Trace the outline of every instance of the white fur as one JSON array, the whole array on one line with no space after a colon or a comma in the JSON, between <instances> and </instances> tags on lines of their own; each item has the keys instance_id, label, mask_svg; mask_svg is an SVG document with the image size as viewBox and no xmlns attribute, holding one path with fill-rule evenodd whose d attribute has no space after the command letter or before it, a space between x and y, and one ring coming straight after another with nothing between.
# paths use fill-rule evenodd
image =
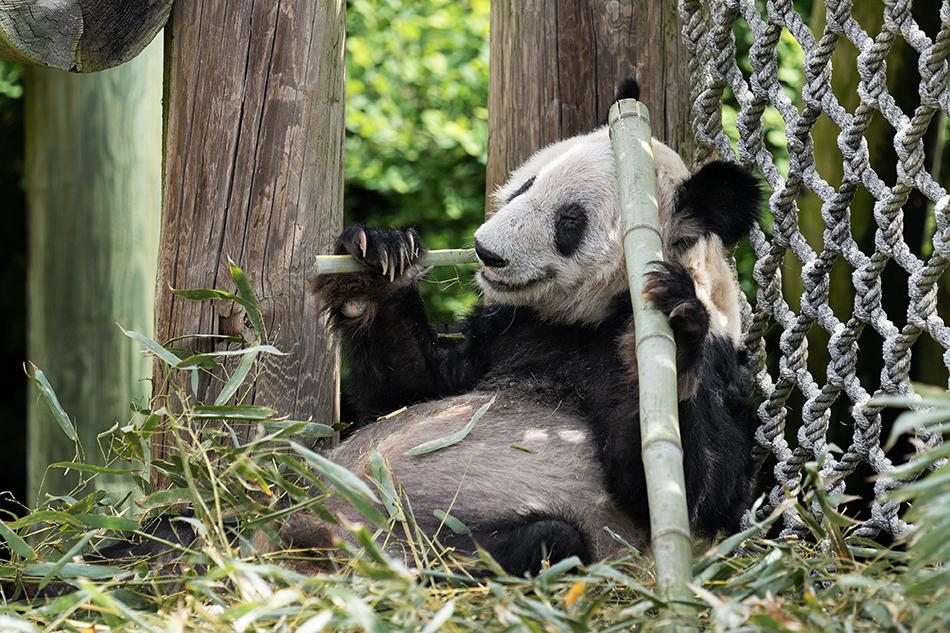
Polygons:
<instances>
[{"instance_id":1,"label":"white fur","mask_svg":"<svg viewBox=\"0 0 950 633\"><path fill-rule=\"evenodd\" d=\"M718 236L710 235L700 239L678 259L692 274L698 298L706 307L710 317L710 333L730 339L737 348L740 344L741 332L741 318L738 285L733 268L729 265L729 255Z\"/></svg>"}]
</instances>

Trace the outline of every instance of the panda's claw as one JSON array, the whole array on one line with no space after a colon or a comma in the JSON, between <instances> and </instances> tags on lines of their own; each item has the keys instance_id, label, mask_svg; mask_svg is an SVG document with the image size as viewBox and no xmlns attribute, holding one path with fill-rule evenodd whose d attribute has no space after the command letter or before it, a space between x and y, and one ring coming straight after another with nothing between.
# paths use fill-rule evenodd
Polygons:
<instances>
[{"instance_id":1,"label":"panda's claw","mask_svg":"<svg viewBox=\"0 0 950 633\"><path fill-rule=\"evenodd\" d=\"M421 251L424 250L417 232L412 228L402 229L379 229L356 224L345 228L338 238L335 253L349 255L364 265L367 271L382 277L384 281L393 282L407 273Z\"/></svg>"},{"instance_id":2,"label":"panda's claw","mask_svg":"<svg viewBox=\"0 0 950 633\"><path fill-rule=\"evenodd\" d=\"M365 230L364 231L361 227L358 232L356 237L360 250L362 257L365 258L367 253L367 238Z\"/></svg>"}]
</instances>

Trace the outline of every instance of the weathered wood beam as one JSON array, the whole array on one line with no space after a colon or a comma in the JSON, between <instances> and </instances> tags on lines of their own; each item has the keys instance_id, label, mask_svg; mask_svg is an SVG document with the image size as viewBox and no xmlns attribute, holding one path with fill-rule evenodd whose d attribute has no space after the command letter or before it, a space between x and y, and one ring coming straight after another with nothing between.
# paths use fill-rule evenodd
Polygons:
<instances>
[{"instance_id":1,"label":"weathered wood beam","mask_svg":"<svg viewBox=\"0 0 950 633\"><path fill-rule=\"evenodd\" d=\"M171 10L172 0L0 0L0 58L27 64L75 72L93 72L116 66L138 55L164 26Z\"/></svg>"}]
</instances>

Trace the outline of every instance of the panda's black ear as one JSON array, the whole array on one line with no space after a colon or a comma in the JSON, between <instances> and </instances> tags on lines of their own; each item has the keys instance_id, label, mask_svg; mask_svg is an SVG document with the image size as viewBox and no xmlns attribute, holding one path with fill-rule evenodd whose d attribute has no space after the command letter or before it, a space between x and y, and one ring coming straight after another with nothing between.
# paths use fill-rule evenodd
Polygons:
<instances>
[{"instance_id":1,"label":"panda's black ear","mask_svg":"<svg viewBox=\"0 0 950 633\"><path fill-rule=\"evenodd\" d=\"M609 108L617 101L628 98L639 99L640 91L639 85L634 76L629 76L617 84L614 94L613 100L608 106L607 111L603 113L603 118L598 122L597 127L602 126L607 124L609 120Z\"/></svg>"},{"instance_id":2,"label":"panda's black ear","mask_svg":"<svg viewBox=\"0 0 950 633\"><path fill-rule=\"evenodd\" d=\"M681 185L676 195L673 214L687 216L694 221L685 224L699 228L705 234L712 233L720 237L724 245L731 247L738 243L752 228L758 220L760 215L762 196L759 180L745 168L732 162L714 161L704 166ZM701 237L697 236L677 236L678 239Z\"/></svg>"},{"instance_id":3,"label":"panda's black ear","mask_svg":"<svg viewBox=\"0 0 950 633\"><path fill-rule=\"evenodd\" d=\"M630 98L635 99L639 99L640 91L639 85L634 76L629 76L618 83L615 91L614 102L624 99Z\"/></svg>"}]
</instances>

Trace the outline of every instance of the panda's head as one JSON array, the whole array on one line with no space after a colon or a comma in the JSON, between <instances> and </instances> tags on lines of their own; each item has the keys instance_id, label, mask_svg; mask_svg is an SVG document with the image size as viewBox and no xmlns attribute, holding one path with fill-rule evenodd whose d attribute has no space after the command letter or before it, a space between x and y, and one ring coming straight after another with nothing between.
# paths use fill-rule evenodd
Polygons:
<instances>
[{"instance_id":1,"label":"panda's head","mask_svg":"<svg viewBox=\"0 0 950 633\"><path fill-rule=\"evenodd\" d=\"M626 290L619 198L612 148L607 128L601 127L590 133L570 138L541 149L513 173L507 182L495 192L497 212L475 232L475 247L482 265L476 276L478 284L490 303L531 306L547 319L560 322L598 323L607 315L614 298ZM662 219L669 215L677 188L689 174L680 156L664 145L653 140L658 198Z\"/></svg>"}]
</instances>

